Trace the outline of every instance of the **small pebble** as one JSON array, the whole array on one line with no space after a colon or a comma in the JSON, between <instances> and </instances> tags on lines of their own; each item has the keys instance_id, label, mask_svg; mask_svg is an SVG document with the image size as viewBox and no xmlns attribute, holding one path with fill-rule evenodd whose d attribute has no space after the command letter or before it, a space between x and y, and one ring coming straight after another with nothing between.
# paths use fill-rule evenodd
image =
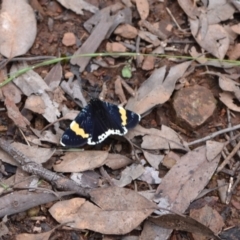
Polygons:
<instances>
[{"instance_id":1,"label":"small pebble","mask_svg":"<svg viewBox=\"0 0 240 240\"><path fill-rule=\"evenodd\" d=\"M69 32L67 33L65 33L62 40L63 45L68 46L72 46L76 44L76 37L73 33Z\"/></svg>"}]
</instances>

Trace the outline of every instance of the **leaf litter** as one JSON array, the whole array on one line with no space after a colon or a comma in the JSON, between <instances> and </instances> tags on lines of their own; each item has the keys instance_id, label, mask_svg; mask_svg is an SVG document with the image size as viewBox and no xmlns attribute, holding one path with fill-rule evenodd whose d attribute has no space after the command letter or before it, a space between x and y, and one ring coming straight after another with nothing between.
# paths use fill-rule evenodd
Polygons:
<instances>
[{"instance_id":1,"label":"leaf litter","mask_svg":"<svg viewBox=\"0 0 240 240\"><path fill-rule=\"evenodd\" d=\"M15 133L15 142L8 144L9 148L14 147L18 153L9 157L4 150L0 152L6 169L2 173L8 172L8 164L19 166L15 177L20 180L20 167L33 174L47 177L43 174L47 169L40 171L40 163L56 172L71 174L71 184L62 189L70 189L74 186L85 189L89 194L91 202L83 198L72 198L54 203L48 212L60 223L71 221L68 225L77 229L85 229L105 234L131 234L138 229L140 239L154 238L168 239L172 231L147 220L148 216L168 213L167 209L179 213L192 212L192 203L207 186L220 176L215 173L221 158L226 158L226 146L233 149L237 138L231 141L219 136L211 140L211 131L237 123L239 108L239 85L235 63L222 61L227 55L232 61L238 57L233 54L237 47L238 25L233 20L237 10L227 1L198 1L178 0L170 7L171 11L178 11L176 16L158 21L153 15L163 7L160 2L152 6L149 1L139 0L134 3L119 3L102 7L82 1L53 1L52 5L39 0L41 12L44 17L51 18L54 23L50 34L41 32L36 36L36 21L30 6L24 0L16 3L12 0L3 2L0 14L0 32L6 31L6 23L11 29L10 35L0 34L0 51L3 56L10 58L25 54L41 53L39 46L46 46L45 52L56 55L57 38L67 32L73 32L76 37L76 45L66 47L61 44L61 53L75 54L70 63L60 63L42 70L32 69L1 89L8 116L22 133ZM126 103L126 108L142 115L142 122L125 136L127 141L123 139L109 139L107 148L97 146L81 152L55 152L52 148L59 144L59 140L68 123L66 119L73 120L78 112L72 109L86 106L89 98L85 92L95 92L90 87L105 87L103 100L117 103ZM214 97L225 104L218 107L219 117L211 120L212 126L207 121L198 129L194 130L199 140L208 134L210 138L199 147L192 144L193 140L187 133L190 129L182 125L172 109L172 96L178 89L204 84L214 93ZM121 45L124 52L131 50L142 53L167 53L179 55L187 54L193 56L195 60L178 62L177 58L167 59L162 64L156 56L138 56L122 63L122 58L114 59L113 64L97 68L90 73L91 57L77 58L76 54L94 52L98 49L104 52L110 43L114 46ZM1 214L15 214L29 208L58 199L54 194L32 193L28 195L31 199L44 198L32 203L24 196L28 191L18 193L15 189L12 197L3 187L2 204L18 198L21 206L25 202L25 206L14 210L0 204ZM210 228L212 232L202 229L202 235L214 238L223 227L231 224L224 222L217 210L206 205L197 212L198 220ZM72 19L72 11L85 17L75 15L75 21L81 20L89 34L80 29L81 35L69 24L60 34L55 35L57 27L66 24L63 20L59 26L58 19ZM120 71L114 71L115 64L119 61L130 70L124 79L117 78ZM29 65L20 59L18 63L13 62L7 69L12 74ZM190 49L182 40L180 48L175 46L173 37L183 39L191 35L194 43ZM229 171L233 177L239 171L234 169L235 163L233 159L221 172L226 175ZM206 79L201 78L202 66L210 67ZM189 228L179 228L191 232L194 239L205 239ZM190 29L182 29L178 22L190 24ZM20 166L15 161L16 154L26 166ZM70 64L79 66L79 73L69 68ZM39 165L31 170L28 159ZM231 113L226 114L229 109L235 112L235 119L231 119ZM202 220L213 217L218 221L202 222ZM132 23L132 17L142 21L137 25ZM181 20L182 11L186 13L188 19ZM91 73L96 79L93 85L90 79ZM46 36L47 42L41 41L41 34ZM36 240L41 234L28 236ZM170 229L178 229L176 224L171 224ZM23 18L25 11L29 11L29 17ZM179 219L176 215L172 215L173 222ZM36 124L43 115L41 126ZM56 122L61 114L63 116L60 123ZM231 155L237 154L237 150L232 150ZM26 141L30 146L18 143ZM30 124L32 132L26 131ZM168 25L168 30L159 27ZM191 226L190 222L185 221L186 226ZM90 18L88 11L95 14ZM233 206L237 206L236 201L232 200ZM205 59L213 56L218 59ZM44 237L49 238L52 231ZM72 9L64 13L63 9ZM212 66L218 67L218 73ZM44 26L44 21L37 24ZM102 55L102 61L107 60ZM230 135L234 138L233 130ZM119 26L120 30L114 31ZM67 72L72 74L67 77Z\"/></svg>"}]
</instances>

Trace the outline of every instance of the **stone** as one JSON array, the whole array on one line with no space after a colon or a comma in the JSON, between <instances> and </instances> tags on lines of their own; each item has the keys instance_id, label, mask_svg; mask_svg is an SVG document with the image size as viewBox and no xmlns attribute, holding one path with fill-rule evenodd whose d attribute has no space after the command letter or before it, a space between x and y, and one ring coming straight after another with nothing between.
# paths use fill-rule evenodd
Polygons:
<instances>
[{"instance_id":1,"label":"stone","mask_svg":"<svg viewBox=\"0 0 240 240\"><path fill-rule=\"evenodd\" d=\"M125 24L118 26L114 32L114 34L119 35L122 37L129 39L135 39L138 34L138 30L134 27L128 24Z\"/></svg>"},{"instance_id":2,"label":"stone","mask_svg":"<svg viewBox=\"0 0 240 240\"><path fill-rule=\"evenodd\" d=\"M74 33L68 32L64 34L62 41L63 45L68 46L72 46L76 44L76 35L75 37Z\"/></svg>"},{"instance_id":3,"label":"stone","mask_svg":"<svg viewBox=\"0 0 240 240\"><path fill-rule=\"evenodd\" d=\"M113 42L113 43L108 42L106 46L107 53L108 52L126 52L127 48L122 44L117 42Z\"/></svg>"},{"instance_id":4,"label":"stone","mask_svg":"<svg viewBox=\"0 0 240 240\"><path fill-rule=\"evenodd\" d=\"M213 95L210 90L204 87L196 85L196 86L187 87L180 90L174 95L173 100L173 108L176 114L176 123L183 127L187 127L191 129L196 129L203 125L208 120L212 117L216 109L216 101Z\"/></svg>"}]
</instances>

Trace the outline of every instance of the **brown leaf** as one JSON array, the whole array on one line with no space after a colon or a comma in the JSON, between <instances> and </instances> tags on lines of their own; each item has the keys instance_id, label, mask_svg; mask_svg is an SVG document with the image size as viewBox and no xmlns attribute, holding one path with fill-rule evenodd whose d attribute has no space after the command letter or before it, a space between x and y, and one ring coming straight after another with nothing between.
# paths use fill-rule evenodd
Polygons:
<instances>
[{"instance_id":1,"label":"brown leaf","mask_svg":"<svg viewBox=\"0 0 240 240\"><path fill-rule=\"evenodd\" d=\"M136 0L136 3L137 9L142 20L144 20L148 17L149 13L149 5L148 0Z\"/></svg>"},{"instance_id":2,"label":"brown leaf","mask_svg":"<svg viewBox=\"0 0 240 240\"><path fill-rule=\"evenodd\" d=\"M198 237L196 239L200 240L202 236L206 236L212 238L216 240L220 240L221 239L216 236L215 236L213 231L201 223L192 218L191 217L171 214L167 214L156 218L149 218L150 221L163 228L166 228L180 230L195 233L199 233Z\"/></svg>"},{"instance_id":3,"label":"brown leaf","mask_svg":"<svg viewBox=\"0 0 240 240\"><path fill-rule=\"evenodd\" d=\"M31 111L39 114L43 114L45 111L45 106L44 102L40 96L36 95L32 95L28 97L25 103L24 109L25 108L31 110Z\"/></svg>"},{"instance_id":4,"label":"brown leaf","mask_svg":"<svg viewBox=\"0 0 240 240\"><path fill-rule=\"evenodd\" d=\"M91 4L86 1L80 0L56 0L60 3L66 8L71 10L79 14L83 15L83 11L81 10L86 10L91 12L94 13L98 11L98 8Z\"/></svg>"},{"instance_id":5,"label":"brown leaf","mask_svg":"<svg viewBox=\"0 0 240 240\"><path fill-rule=\"evenodd\" d=\"M162 228L152 222L151 222L148 220L147 219L144 223L143 229L140 236L139 240L154 239L168 239L164 237L167 235L169 235L171 234L171 230L164 228Z\"/></svg>"},{"instance_id":6,"label":"brown leaf","mask_svg":"<svg viewBox=\"0 0 240 240\"><path fill-rule=\"evenodd\" d=\"M90 192L91 198L95 205L80 198L74 198L70 200L62 201L55 204L49 210L50 214L59 222L74 221L74 223L69 223L68 226L80 229L87 229L106 234L125 234L131 231L135 228L156 209L156 205L155 204L143 197L136 192L131 190L115 187L105 188L95 189Z\"/></svg>"},{"instance_id":7,"label":"brown leaf","mask_svg":"<svg viewBox=\"0 0 240 240\"><path fill-rule=\"evenodd\" d=\"M211 178L217 167L220 159L220 155L210 162L206 159L206 147L204 146L196 149L187 153L172 167L162 180L162 181L157 190L156 197L156 201L160 202L159 205L164 204L165 209L168 206L171 210L175 210L182 213L186 210L189 205L198 195L204 188ZM171 189L171 191L168 190Z\"/></svg>"},{"instance_id":8,"label":"brown leaf","mask_svg":"<svg viewBox=\"0 0 240 240\"><path fill-rule=\"evenodd\" d=\"M219 99L231 110L238 112L240 112L240 108L234 100L236 98L233 93L229 92L224 92L219 94L220 96L220 98Z\"/></svg>"},{"instance_id":9,"label":"brown leaf","mask_svg":"<svg viewBox=\"0 0 240 240\"><path fill-rule=\"evenodd\" d=\"M175 85L177 81L185 72L191 63L191 60L177 65L172 67L167 74L166 66L160 68L153 71L152 75L144 82L138 90L135 97L130 99L127 104L126 108L140 114L144 113L156 106L156 105L165 103L171 96L175 88Z\"/></svg>"},{"instance_id":10,"label":"brown leaf","mask_svg":"<svg viewBox=\"0 0 240 240\"><path fill-rule=\"evenodd\" d=\"M230 78L223 74L218 74L219 76L219 85L222 90L229 92L234 93L235 97L240 101L240 84L236 81L231 80Z\"/></svg>"},{"instance_id":11,"label":"brown leaf","mask_svg":"<svg viewBox=\"0 0 240 240\"><path fill-rule=\"evenodd\" d=\"M144 173L144 167L142 165L138 164L133 164L128 167L127 167L123 170L121 174L121 178L119 180L113 179L112 180L115 185L119 187L123 187L129 184L134 180L135 180L139 177Z\"/></svg>"},{"instance_id":12,"label":"brown leaf","mask_svg":"<svg viewBox=\"0 0 240 240\"><path fill-rule=\"evenodd\" d=\"M62 157L63 161L60 163L53 166L54 170L58 172L80 172L93 169L101 166L104 164L107 158L108 154L108 152L104 151L82 151L80 152L66 152L64 156Z\"/></svg>"},{"instance_id":13,"label":"brown leaf","mask_svg":"<svg viewBox=\"0 0 240 240\"><path fill-rule=\"evenodd\" d=\"M37 31L36 26L36 20L35 15L32 9L28 3L24 0L3 0L2 4L2 8L0 14L0 51L5 57L10 58L24 54L29 50L33 43L35 39Z\"/></svg>"},{"instance_id":14,"label":"brown leaf","mask_svg":"<svg viewBox=\"0 0 240 240\"><path fill-rule=\"evenodd\" d=\"M162 161L164 157L164 155L159 155L150 153L146 151L143 152L146 159L150 165L156 169L158 169L159 165Z\"/></svg>"},{"instance_id":15,"label":"brown leaf","mask_svg":"<svg viewBox=\"0 0 240 240\"><path fill-rule=\"evenodd\" d=\"M115 170L125 167L131 163L132 163L132 160L129 158L121 154L113 154L109 153L107 158L105 164L106 165L110 168L114 170Z\"/></svg>"},{"instance_id":16,"label":"brown leaf","mask_svg":"<svg viewBox=\"0 0 240 240\"><path fill-rule=\"evenodd\" d=\"M12 100L7 97L6 99L5 97L5 102L4 102L7 109L7 113L9 118L15 123L15 125L21 128L26 128L26 126L30 125L30 123L20 112L18 108Z\"/></svg>"},{"instance_id":17,"label":"brown leaf","mask_svg":"<svg viewBox=\"0 0 240 240\"><path fill-rule=\"evenodd\" d=\"M217 157L222 151L225 145L224 143L214 141L210 140L206 142L206 156L209 162L210 161L211 161Z\"/></svg>"},{"instance_id":18,"label":"brown leaf","mask_svg":"<svg viewBox=\"0 0 240 240\"><path fill-rule=\"evenodd\" d=\"M2 87L2 94L6 97L14 101L14 103L18 103L22 100L21 99L22 92L11 82L6 85Z\"/></svg>"},{"instance_id":19,"label":"brown leaf","mask_svg":"<svg viewBox=\"0 0 240 240\"><path fill-rule=\"evenodd\" d=\"M13 81L17 86L26 96L30 96L32 94L42 94L40 93L46 90L46 91L50 91L49 87L47 85L39 74L32 70L29 71L14 79ZM24 68L28 67L29 66L25 63L20 63L18 64L13 64L10 71L11 74L15 73L18 71L23 69Z\"/></svg>"},{"instance_id":20,"label":"brown leaf","mask_svg":"<svg viewBox=\"0 0 240 240\"><path fill-rule=\"evenodd\" d=\"M44 80L51 90L52 91L54 91L59 85L61 81L62 77L62 67L60 62L56 64L49 72L44 79Z\"/></svg>"},{"instance_id":21,"label":"brown leaf","mask_svg":"<svg viewBox=\"0 0 240 240\"><path fill-rule=\"evenodd\" d=\"M49 239L51 234L52 234L53 230L52 230L45 232L36 234L32 234L24 233L16 235L16 240L47 240Z\"/></svg>"},{"instance_id":22,"label":"brown leaf","mask_svg":"<svg viewBox=\"0 0 240 240\"><path fill-rule=\"evenodd\" d=\"M207 32L203 34L203 32L199 30L200 24L199 19L189 19L192 34L195 39L201 47L212 54L216 57L222 60L224 57L229 47L230 41L229 42L229 37L227 33L222 26L218 24L210 25L208 27Z\"/></svg>"},{"instance_id":23,"label":"brown leaf","mask_svg":"<svg viewBox=\"0 0 240 240\"><path fill-rule=\"evenodd\" d=\"M221 231L224 225L224 223L223 219L219 213L217 211L206 205L203 208L199 209L195 209L190 211L190 217L191 217L201 223L208 227L216 234ZM194 233L193 235L195 239L203 240L207 239L202 236L201 237L201 232L199 233Z\"/></svg>"},{"instance_id":24,"label":"brown leaf","mask_svg":"<svg viewBox=\"0 0 240 240\"><path fill-rule=\"evenodd\" d=\"M55 151L54 149L40 148L33 146L29 146L21 143L15 142L14 142L10 144L12 145L18 150L31 159L31 160L40 164L45 162L53 155ZM10 156L4 151L1 148L0 150L0 157L3 161L13 165L16 166L18 166L17 162Z\"/></svg>"}]
</instances>

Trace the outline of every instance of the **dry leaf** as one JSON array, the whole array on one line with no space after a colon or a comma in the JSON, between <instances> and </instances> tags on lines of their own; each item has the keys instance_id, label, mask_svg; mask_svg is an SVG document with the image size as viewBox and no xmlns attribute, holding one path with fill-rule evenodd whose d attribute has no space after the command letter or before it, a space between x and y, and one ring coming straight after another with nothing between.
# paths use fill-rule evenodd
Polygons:
<instances>
[{"instance_id":1,"label":"dry leaf","mask_svg":"<svg viewBox=\"0 0 240 240\"><path fill-rule=\"evenodd\" d=\"M5 235L9 234L9 230L4 221L1 221L0 224L0 236L1 238Z\"/></svg>"},{"instance_id":2,"label":"dry leaf","mask_svg":"<svg viewBox=\"0 0 240 240\"><path fill-rule=\"evenodd\" d=\"M182 157L181 156L181 160L176 163L163 178L161 183L158 188L155 197L155 202L158 202L158 206L182 213L188 208L190 204L198 195L204 188L208 183L216 169L219 163L220 159L220 155L210 162L206 159L206 147L204 146L198 148L193 151L189 152ZM161 238L164 239L169 237L169 234L168 234ZM171 191L168 190L171 189Z\"/></svg>"},{"instance_id":3,"label":"dry leaf","mask_svg":"<svg viewBox=\"0 0 240 240\"><path fill-rule=\"evenodd\" d=\"M29 96L26 100L24 108L31 110L31 111L39 114L43 114L45 111L45 106L44 102L40 96L36 95L32 95L30 96Z\"/></svg>"},{"instance_id":4,"label":"dry leaf","mask_svg":"<svg viewBox=\"0 0 240 240\"><path fill-rule=\"evenodd\" d=\"M12 145L20 152L21 152L28 157L32 161L40 164L45 162L54 154L55 150L56 149L39 148L34 146L30 146L16 142L14 142L10 144ZM0 157L3 161L15 166L18 166L18 163L14 160L12 156L8 155L6 152L1 149L0 150Z\"/></svg>"},{"instance_id":5,"label":"dry leaf","mask_svg":"<svg viewBox=\"0 0 240 240\"><path fill-rule=\"evenodd\" d=\"M161 130L155 129L154 128L148 129L148 134L147 134L143 137L143 141L141 145L142 148L149 149L179 149L186 150L186 148L184 142L181 138L175 131L168 127L164 125L162 125L162 129Z\"/></svg>"},{"instance_id":6,"label":"dry leaf","mask_svg":"<svg viewBox=\"0 0 240 240\"><path fill-rule=\"evenodd\" d=\"M23 212L31 208L54 201L58 200L64 196L68 196L73 194L73 192L56 192L55 190L55 194L49 192L49 190L45 191L34 192L23 190L19 190L13 192L9 194L5 194L1 196L0 207L0 218L1 218L6 215L12 215L21 212ZM15 206L13 205L17 203L14 208L9 206Z\"/></svg>"},{"instance_id":7,"label":"dry leaf","mask_svg":"<svg viewBox=\"0 0 240 240\"><path fill-rule=\"evenodd\" d=\"M32 234L24 233L16 235L16 240L47 240L49 239L51 235L54 230L52 230L45 232L36 234Z\"/></svg>"},{"instance_id":8,"label":"dry leaf","mask_svg":"<svg viewBox=\"0 0 240 240\"><path fill-rule=\"evenodd\" d=\"M206 156L208 161L211 161L215 159L222 151L225 145L224 143L214 141L210 140L206 142Z\"/></svg>"},{"instance_id":9,"label":"dry leaf","mask_svg":"<svg viewBox=\"0 0 240 240\"><path fill-rule=\"evenodd\" d=\"M201 236L205 236L208 238L203 238L206 240L210 238L216 240L222 240L216 236L213 231L203 224L197 221L193 218L186 216L179 215L175 214L166 214L157 218L149 218L149 222L150 221L162 228L174 229L184 231L195 233L199 233L198 237L193 239L202 240ZM164 238L163 238L160 234L160 239L166 239Z\"/></svg>"},{"instance_id":10,"label":"dry leaf","mask_svg":"<svg viewBox=\"0 0 240 240\"><path fill-rule=\"evenodd\" d=\"M88 202L84 199L79 198L58 202L51 207L49 211L52 216L59 222L75 221L66 225L80 229L87 229L105 234L125 234L131 231L135 228L155 210L155 204L138 194L137 192L127 189L115 187L105 188L95 189L90 192L91 198L94 204Z\"/></svg>"},{"instance_id":11,"label":"dry leaf","mask_svg":"<svg viewBox=\"0 0 240 240\"><path fill-rule=\"evenodd\" d=\"M22 100L21 99L22 92L11 82L6 85L2 87L2 94L6 97L7 97L12 100L13 100L13 102L17 104L18 103Z\"/></svg>"},{"instance_id":12,"label":"dry leaf","mask_svg":"<svg viewBox=\"0 0 240 240\"><path fill-rule=\"evenodd\" d=\"M231 110L238 112L240 112L240 108L237 103L234 99L236 99L236 98L233 93L229 92L222 92L224 93L220 93L220 97L219 99Z\"/></svg>"},{"instance_id":13,"label":"dry leaf","mask_svg":"<svg viewBox=\"0 0 240 240\"><path fill-rule=\"evenodd\" d=\"M157 190L156 197L156 201L160 201L160 208L161 206L161 202L166 201L164 207L170 207L171 210L175 210L182 213L186 210L189 205L198 195L204 188L211 178L217 167L220 159L220 155L210 162L206 159L206 146L200 147L184 155L169 171L162 180L162 181ZM171 191L168 190L171 189Z\"/></svg>"},{"instance_id":14,"label":"dry leaf","mask_svg":"<svg viewBox=\"0 0 240 240\"><path fill-rule=\"evenodd\" d=\"M219 75L219 85L221 89L225 91L234 93L235 97L240 101L240 84L237 82L232 80L225 75L221 74L217 74Z\"/></svg>"},{"instance_id":15,"label":"dry leaf","mask_svg":"<svg viewBox=\"0 0 240 240\"><path fill-rule=\"evenodd\" d=\"M165 235L170 235L171 231L171 230L164 228L160 227L157 225L153 223L148 220L146 221L145 221L142 232L141 233L139 240L153 239L156 240L166 239L168 238L164 238ZM163 233L163 237L162 236Z\"/></svg>"},{"instance_id":16,"label":"dry leaf","mask_svg":"<svg viewBox=\"0 0 240 240\"><path fill-rule=\"evenodd\" d=\"M113 154L109 153L105 163L105 165L114 170L115 170L126 167L128 165L133 161L129 158L121 154Z\"/></svg>"},{"instance_id":17,"label":"dry leaf","mask_svg":"<svg viewBox=\"0 0 240 240\"><path fill-rule=\"evenodd\" d=\"M164 155L158 155L150 153L146 151L143 151L145 157L147 161L150 165L156 169L160 168L159 167L159 165L162 161L164 157Z\"/></svg>"},{"instance_id":18,"label":"dry leaf","mask_svg":"<svg viewBox=\"0 0 240 240\"><path fill-rule=\"evenodd\" d=\"M228 34L227 33L222 26L218 24L210 25L208 27L207 32L203 34L202 31L199 31L200 23L199 19L190 19L189 18L191 31L193 36L200 46L208 52L209 52L219 59L224 59L226 53L229 47L229 43L230 43Z\"/></svg>"},{"instance_id":19,"label":"dry leaf","mask_svg":"<svg viewBox=\"0 0 240 240\"><path fill-rule=\"evenodd\" d=\"M0 50L1 54L8 58L12 58L26 53L32 45L35 39L37 31L36 24L36 20L35 15L33 10L27 2L26 0L2 0L2 8L0 14Z\"/></svg>"},{"instance_id":20,"label":"dry leaf","mask_svg":"<svg viewBox=\"0 0 240 240\"><path fill-rule=\"evenodd\" d=\"M203 208L199 209L190 210L190 217L191 217L201 223L206 226L216 234L217 234L221 231L225 224L224 223L223 219L219 213L217 211L206 205ZM194 233L193 236L195 239L202 240L206 240L206 236L205 238L201 233Z\"/></svg>"},{"instance_id":21,"label":"dry leaf","mask_svg":"<svg viewBox=\"0 0 240 240\"><path fill-rule=\"evenodd\" d=\"M20 112L18 108L13 101L13 100L7 97L6 97L4 102L7 109L7 113L9 118L15 123L15 125L21 128L26 128L30 123Z\"/></svg>"},{"instance_id":22,"label":"dry leaf","mask_svg":"<svg viewBox=\"0 0 240 240\"><path fill-rule=\"evenodd\" d=\"M44 91L50 91L50 89L48 86L39 74L32 70L29 71L14 79L13 81L18 87L26 96L30 96L32 94L40 94ZM28 67L29 66L25 63L20 63L22 64L13 64L12 68L11 66L10 74L16 73L18 71L23 69L24 68Z\"/></svg>"},{"instance_id":23,"label":"dry leaf","mask_svg":"<svg viewBox=\"0 0 240 240\"><path fill-rule=\"evenodd\" d=\"M60 3L66 8L72 10L72 11L77 13L83 15L83 11L81 10L86 10L91 12L94 13L98 11L99 9L93 5L87 2L88 1L78 0L56 0Z\"/></svg>"},{"instance_id":24,"label":"dry leaf","mask_svg":"<svg viewBox=\"0 0 240 240\"><path fill-rule=\"evenodd\" d=\"M148 183L149 184L159 184L161 182L161 178L158 177L159 173L159 171L154 169L155 168L149 167L145 167L143 174L137 179Z\"/></svg>"},{"instance_id":25,"label":"dry leaf","mask_svg":"<svg viewBox=\"0 0 240 240\"><path fill-rule=\"evenodd\" d=\"M144 167L142 165L136 164L132 164L131 166L127 167L123 170L121 174L121 178L119 180L113 179L112 180L115 185L119 187L123 187L129 184L134 180L141 176L144 172Z\"/></svg>"},{"instance_id":26,"label":"dry leaf","mask_svg":"<svg viewBox=\"0 0 240 240\"><path fill-rule=\"evenodd\" d=\"M62 158L62 162L53 166L54 170L58 172L82 172L87 170L91 170L99 167L103 165L104 165L108 155L108 152L104 151L82 151L80 152L66 152L64 156Z\"/></svg>"},{"instance_id":27,"label":"dry leaf","mask_svg":"<svg viewBox=\"0 0 240 240\"><path fill-rule=\"evenodd\" d=\"M235 11L235 9L231 3L226 0L211 0L208 5L207 8L207 16L208 24L214 24L222 22L233 18L233 15Z\"/></svg>"},{"instance_id":28,"label":"dry leaf","mask_svg":"<svg viewBox=\"0 0 240 240\"><path fill-rule=\"evenodd\" d=\"M72 173L70 178L74 181L79 185L84 188L95 188L99 187L99 179L102 177L99 174L94 171L86 171L82 173Z\"/></svg>"},{"instance_id":29,"label":"dry leaf","mask_svg":"<svg viewBox=\"0 0 240 240\"><path fill-rule=\"evenodd\" d=\"M127 104L126 108L140 114L144 113L156 106L156 105L165 103L170 97L175 89L175 85L178 79L181 78L184 73L191 63L191 60L174 66L169 70L167 75L167 70L166 66L160 68L153 71L152 75L144 82L138 90L135 97L130 99Z\"/></svg>"},{"instance_id":30,"label":"dry leaf","mask_svg":"<svg viewBox=\"0 0 240 240\"><path fill-rule=\"evenodd\" d=\"M60 62L56 64L49 72L44 79L44 80L51 90L52 91L54 91L59 85L62 79L62 67Z\"/></svg>"},{"instance_id":31,"label":"dry leaf","mask_svg":"<svg viewBox=\"0 0 240 240\"><path fill-rule=\"evenodd\" d=\"M149 5L148 0L136 0L136 4L138 12L141 18L141 20L144 20L148 17L149 13Z\"/></svg>"}]
</instances>

